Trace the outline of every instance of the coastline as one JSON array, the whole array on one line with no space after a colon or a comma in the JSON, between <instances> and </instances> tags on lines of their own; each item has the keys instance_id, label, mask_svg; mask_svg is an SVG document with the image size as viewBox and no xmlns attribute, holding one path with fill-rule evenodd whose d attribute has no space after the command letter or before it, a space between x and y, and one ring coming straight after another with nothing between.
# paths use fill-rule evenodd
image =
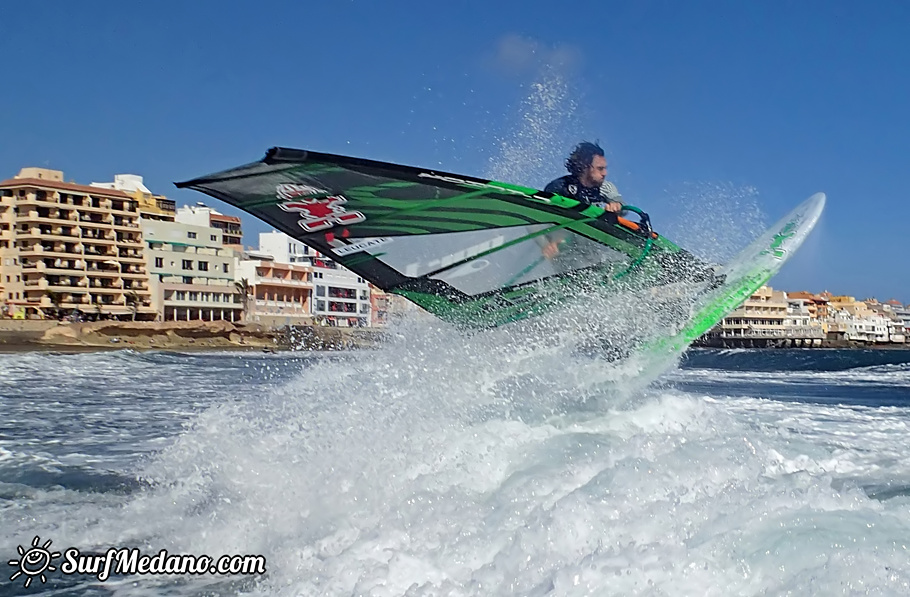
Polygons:
<instances>
[{"instance_id":1,"label":"coastline","mask_svg":"<svg viewBox=\"0 0 910 597\"><path fill-rule=\"evenodd\" d=\"M200 351L237 350L277 351L282 350L336 350L365 348L375 345L381 333L374 330L314 327L270 328L254 323L233 323L225 321L155 322L135 322L109 321L74 323L40 320L2 320L0 324L0 353L12 353L38 351L49 352L85 352L129 349L142 351L155 350Z\"/></svg>"},{"instance_id":2,"label":"coastline","mask_svg":"<svg viewBox=\"0 0 910 597\"><path fill-rule=\"evenodd\" d=\"M314 326L299 326L279 328L266 327L256 323L233 323L225 321L137 322L109 321L73 323L50 320L0 320L0 353L41 352L75 353L127 349L142 351L160 350L179 351L276 351L303 350L324 351L353 350L375 347L381 340L385 330L370 328L345 328ZM704 337L692 344L692 349L743 349L747 350L780 349L814 350L825 349L848 350L910 350L910 343L885 343L871 344L842 340L825 340L817 345L795 345L780 338L763 341L718 342L718 338Z\"/></svg>"}]
</instances>

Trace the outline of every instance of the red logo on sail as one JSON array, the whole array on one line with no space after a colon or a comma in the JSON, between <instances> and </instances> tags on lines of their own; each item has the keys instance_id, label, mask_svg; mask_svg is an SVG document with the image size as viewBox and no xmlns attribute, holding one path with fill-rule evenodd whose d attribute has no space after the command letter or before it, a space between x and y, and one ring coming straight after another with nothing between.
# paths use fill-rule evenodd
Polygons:
<instances>
[{"instance_id":1,"label":"red logo on sail","mask_svg":"<svg viewBox=\"0 0 910 597\"><path fill-rule=\"evenodd\" d=\"M297 223L307 232L313 232L330 228L336 225L344 226L361 222L366 219L362 213L357 211L349 212L341 205L348 201L344 196L330 196L328 197L290 201L278 205L284 211L300 213L302 217Z\"/></svg>"}]
</instances>

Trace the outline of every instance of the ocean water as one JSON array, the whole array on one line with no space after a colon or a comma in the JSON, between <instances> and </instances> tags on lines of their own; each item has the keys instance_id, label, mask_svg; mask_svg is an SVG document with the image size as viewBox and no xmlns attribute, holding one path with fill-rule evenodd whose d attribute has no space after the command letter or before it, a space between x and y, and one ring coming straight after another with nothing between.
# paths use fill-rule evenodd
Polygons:
<instances>
[{"instance_id":1,"label":"ocean water","mask_svg":"<svg viewBox=\"0 0 910 597\"><path fill-rule=\"evenodd\" d=\"M376 350L333 353L141 353L126 351L73 354L27 353L0 355L0 559L7 573L0 580L0 595L866 595L910 595L910 351L691 351L654 383L636 383L634 371L569 350L566 343L527 330L519 343L502 332L465 336L431 321L403 324ZM61 575L61 556L53 560L57 568L8 580L36 537L51 550L103 554L110 548L138 548L145 554L264 555L265 575L115 575L101 583L95 575Z\"/></svg>"},{"instance_id":2,"label":"ocean water","mask_svg":"<svg viewBox=\"0 0 910 597\"><path fill-rule=\"evenodd\" d=\"M181 353L124 351L74 354L0 354L0 562L0 595L268 595L470 596L693 595L908 595L910 591L910 351L692 351L679 360L608 362L585 348L593 340L634 336L660 325L660 313L590 297L561 317L468 336L427 320L401 322L375 350L332 353ZM558 69L544 68L490 166L490 177L538 186L559 173L562 155L590 130L579 121L577 93ZM144 554L257 555L266 558L266 574L238 575L62 575L63 553L70 547L87 556L123 548ZM713 185L696 186L684 203L701 222L706 204L721 222L685 246L707 259L727 258L763 228L750 208L758 191ZM692 232L685 214L674 214L678 230Z\"/></svg>"}]
</instances>

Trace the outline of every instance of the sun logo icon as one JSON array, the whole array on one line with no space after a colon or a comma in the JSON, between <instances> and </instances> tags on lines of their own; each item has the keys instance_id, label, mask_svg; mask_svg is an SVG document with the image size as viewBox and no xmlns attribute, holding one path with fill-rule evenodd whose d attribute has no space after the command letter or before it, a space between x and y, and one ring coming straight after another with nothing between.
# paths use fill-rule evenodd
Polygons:
<instances>
[{"instance_id":1,"label":"sun logo icon","mask_svg":"<svg viewBox=\"0 0 910 597\"><path fill-rule=\"evenodd\" d=\"M62 554L58 552L52 552L47 548L52 544L51 540L46 541L43 546L39 546L40 538L36 535L29 549L25 550L22 546L18 546L19 560L9 560L8 565L20 568L9 578L12 582L22 574L27 576L23 587L28 588L35 577L40 578L42 583L46 583L45 571L53 571L57 569L52 564L52 560Z\"/></svg>"}]
</instances>

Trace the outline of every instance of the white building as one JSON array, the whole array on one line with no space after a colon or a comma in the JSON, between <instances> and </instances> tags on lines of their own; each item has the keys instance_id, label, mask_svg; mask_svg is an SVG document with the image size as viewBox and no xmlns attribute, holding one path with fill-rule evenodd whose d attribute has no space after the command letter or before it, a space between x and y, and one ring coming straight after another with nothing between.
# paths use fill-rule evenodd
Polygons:
<instances>
[{"instance_id":1,"label":"white building","mask_svg":"<svg viewBox=\"0 0 910 597\"><path fill-rule=\"evenodd\" d=\"M221 231L223 244L242 251L242 229L240 217L224 215L200 202L193 206L183 206L176 211L175 221L182 223L217 228Z\"/></svg>"},{"instance_id":2,"label":"white building","mask_svg":"<svg viewBox=\"0 0 910 597\"><path fill-rule=\"evenodd\" d=\"M888 343L890 338L889 329L889 319L878 313L874 313L863 316L854 315L838 309L834 317L843 321L846 323L846 331L845 338L848 340L871 343Z\"/></svg>"},{"instance_id":3,"label":"white building","mask_svg":"<svg viewBox=\"0 0 910 597\"><path fill-rule=\"evenodd\" d=\"M311 265L313 257L317 256L318 252L299 241L283 233L275 231L259 234L259 252L271 256L276 262L293 264L299 263Z\"/></svg>"},{"instance_id":4,"label":"white building","mask_svg":"<svg viewBox=\"0 0 910 597\"><path fill-rule=\"evenodd\" d=\"M144 239L147 245L146 256L153 302L162 320L217 320L240 321L243 307L241 294L235 283L234 260L234 250L223 247L221 231L214 227L144 219L141 222Z\"/></svg>"},{"instance_id":5,"label":"white building","mask_svg":"<svg viewBox=\"0 0 910 597\"><path fill-rule=\"evenodd\" d=\"M281 232L260 233L258 252L241 261L237 270L255 289L254 317L283 318L287 323L305 318L310 323L344 327L370 326L372 322L369 284L365 280L309 247ZM289 283L297 291L284 291ZM300 304L305 299L305 312ZM277 282L283 288L275 288Z\"/></svg>"},{"instance_id":6,"label":"white building","mask_svg":"<svg viewBox=\"0 0 910 597\"><path fill-rule=\"evenodd\" d=\"M825 336L825 331L823 326L813 314L814 303L809 299L789 297L785 294L787 305L787 312L784 321L784 335L793 338L812 339L816 345L820 345Z\"/></svg>"},{"instance_id":7,"label":"white building","mask_svg":"<svg viewBox=\"0 0 910 597\"><path fill-rule=\"evenodd\" d=\"M895 316L901 320L903 324L903 333L905 337L905 342L907 337L910 337L910 306L905 307L903 306L893 308Z\"/></svg>"},{"instance_id":8,"label":"white building","mask_svg":"<svg viewBox=\"0 0 910 597\"><path fill-rule=\"evenodd\" d=\"M332 260L317 257L314 261L313 273L314 293L311 304L311 308L315 322L339 326L371 326L371 310L369 286L364 279L338 265Z\"/></svg>"}]
</instances>

